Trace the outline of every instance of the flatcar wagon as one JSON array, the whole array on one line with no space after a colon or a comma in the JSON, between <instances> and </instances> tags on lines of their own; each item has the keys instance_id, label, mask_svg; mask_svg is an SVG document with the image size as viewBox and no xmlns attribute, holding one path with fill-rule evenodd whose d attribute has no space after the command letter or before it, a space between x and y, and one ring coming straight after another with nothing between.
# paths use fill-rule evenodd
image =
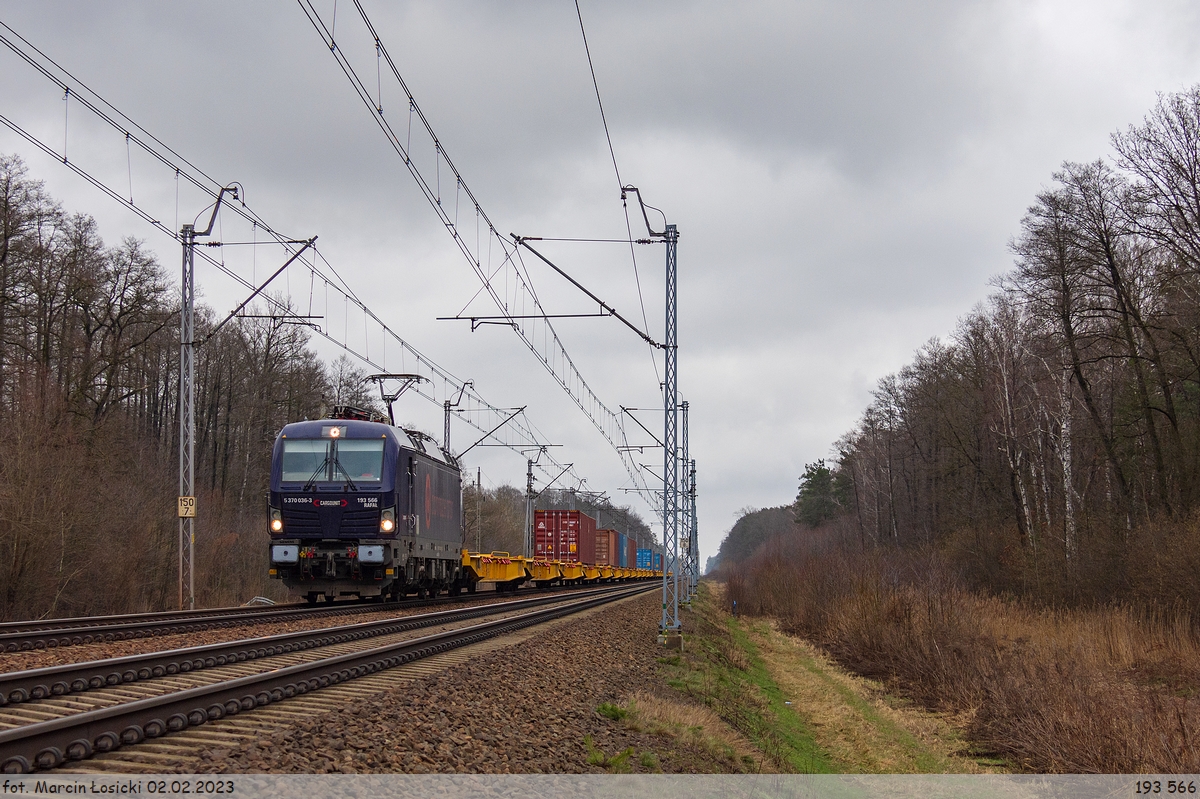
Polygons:
<instances>
[{"instance_id":1,"label":"flatcar wagon","mask_svg":"<svg viewBox=\"0 0 1200 799\"><path fill-rule=\"evenodd\" d=\"M280 432L273 447L268 514L270 575L315 603L320 597L398 598L412 593L422 597L474 586L463 578L460 553L463 545L461 474L457 461L427 436L378 421L358 409L337 408L331 418L287 424Z\"/></svg>"}]
</instances>

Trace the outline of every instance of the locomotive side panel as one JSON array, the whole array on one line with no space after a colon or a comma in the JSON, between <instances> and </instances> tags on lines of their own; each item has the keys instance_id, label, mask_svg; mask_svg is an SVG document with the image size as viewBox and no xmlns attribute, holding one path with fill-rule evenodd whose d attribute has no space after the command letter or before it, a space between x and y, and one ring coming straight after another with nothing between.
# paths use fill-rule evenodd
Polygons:
<instances>
[{"instance_id":1,"label":"locomotive side panel","mask_svg":"<svg viewBox=\"0 0 1200 799\"><path fill-rule=\"evenodd\" d=\"M456 550L461 547L463 538L461 498L461 476L459 471L439 462L422 457L415 453L404 452L408 455L411 474L411 487L403 513L407 529L416 537L432 543L450 544Z\"/></svg>"}]
</instances>

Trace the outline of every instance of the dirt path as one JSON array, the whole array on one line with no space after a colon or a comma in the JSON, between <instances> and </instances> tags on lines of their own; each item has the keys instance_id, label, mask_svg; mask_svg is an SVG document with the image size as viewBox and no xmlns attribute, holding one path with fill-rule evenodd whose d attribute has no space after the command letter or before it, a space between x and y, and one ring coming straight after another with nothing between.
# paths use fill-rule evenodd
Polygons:
<instances>
[{"instance_id":1,"label":"dirt path","mask_svg":"<svg viewBox=\"0 0 1200 799\"><path fill-rule=\"evenodd\" d=\"M768 673L808 723L818 744L829 753L830 759L845 771L871 773L978 773L986 770L965 752L966 746L955 729L946 719L901 704L900 700L887 696L878 684L846 673L808 642L784 634L762 622L749 625L749 634Z\"/></svg>"},{"instance_id":2,"label":"dirt path","mask_svg":"<svg viewBox=\"0 0 1200 799\"><path fill-rule=\"evenodd\" d=\"M780 771L872 773L976 773L997 771L994 767L971 757L952 720L909 706L884 692L880 685L845 672L809 642L784 634L765 619L732 619L725 611L719 584L706 584L694 606L692 645L684 658L674 684L717 710L725 722L752 741Z\"/></svg>"}]
</instances>

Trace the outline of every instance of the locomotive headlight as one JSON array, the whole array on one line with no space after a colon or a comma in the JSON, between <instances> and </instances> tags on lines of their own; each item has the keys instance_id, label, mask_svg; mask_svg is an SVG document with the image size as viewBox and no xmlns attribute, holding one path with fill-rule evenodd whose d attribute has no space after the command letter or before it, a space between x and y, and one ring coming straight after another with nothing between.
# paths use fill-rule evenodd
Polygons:
<instances>
[{"instance_id":1,"label":"locomotive headlight","mask_svg":"<svg viewBox=\"0 0 1200 799\"><path fill-rule=\"evenodd\" d=\"M395 521L395 511L391 508L381 511L380 532L386 533L390 533L394 531L396 526Z\"/></svg>"},{"instance_id":2,"label":"locomotive headlight","mask_svg":"<svg viewBox=\"0 0 1200 799\"><path fill-rule=\"evenodd\" d=\"M270 508L270 520L269 524L271 532L277 533L283 531L283 524L281 516L281 510L274 508Z\"/></svg>"}]
</instances>

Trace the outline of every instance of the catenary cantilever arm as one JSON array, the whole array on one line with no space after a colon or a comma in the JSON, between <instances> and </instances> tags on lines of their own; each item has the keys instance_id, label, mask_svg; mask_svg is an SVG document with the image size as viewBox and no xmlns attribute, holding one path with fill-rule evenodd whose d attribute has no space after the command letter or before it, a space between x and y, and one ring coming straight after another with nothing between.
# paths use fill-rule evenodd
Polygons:
<instances>
[{"instance_id":1,"label":"catenary cantilever arm","mask_svg":"<svg viewBox=\"0 0 1200 799\"><path fill-rule=\"evenodd\" d=\"M527 238L510 234L517 244L524 247L565 278L573 285L585 293L589 298L598 303L603 310L623 323L637 334L642 339L652 346L661 349L662 345L656 342L647 334L620 314L614 309L539 252L530 246Z\"/></svg>"}]
</instances>

